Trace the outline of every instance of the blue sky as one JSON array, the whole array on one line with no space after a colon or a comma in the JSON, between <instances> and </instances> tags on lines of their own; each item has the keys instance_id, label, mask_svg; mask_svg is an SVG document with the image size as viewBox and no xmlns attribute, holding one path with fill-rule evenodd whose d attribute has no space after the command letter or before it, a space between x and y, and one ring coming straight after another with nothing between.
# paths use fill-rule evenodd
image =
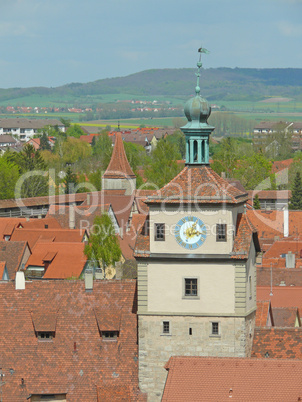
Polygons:
<instances>
[{"instance_id":1,"label":"blue sky","mask_svg":"<svg viewBox=\"0 0 302 402\"><path fill-rule=\"evenodd\" d=\"M197 49L202 45L212 52L203 58L203 67L242 67L263 68L302 67L302 0L132 0L0 0L0 88L39 86L53 87L73 82L88 82L103 78L122 76L153 68L174 68L195 67L198 56Z\"/></svg>"}]
</instances>

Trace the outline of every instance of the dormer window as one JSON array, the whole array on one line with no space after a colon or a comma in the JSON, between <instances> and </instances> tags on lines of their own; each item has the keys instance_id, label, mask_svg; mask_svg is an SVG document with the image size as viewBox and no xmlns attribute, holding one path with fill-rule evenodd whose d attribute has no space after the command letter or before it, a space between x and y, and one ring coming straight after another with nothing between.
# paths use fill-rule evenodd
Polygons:
<instances>
[{"instance_id":1,"label":"dormer window","mask_svg":"<svg viewBox=\"0 0 302 402\"><path fill-rule=\"evenodd\" d=\"M37 337L39 340L46 341L51 341L54 337L54 332L49 332L43 331L41 332L37 332Z\"/></svg>"},{"instance_id":2,"label":"dormer window","mask_svg":"<svg viewBox=\"0 0 302 402\"><path fill-rule=\"evenodd\" d=\"M36 311L32 312L32 319L36 336L39 341L52 341L54 337L55 339L56 325L56 318L57 314L56 311L47 311L39 310L41 311Z\"/></svg>"},{"instance_id":3,"label":"dormer window","mask_svg":"<svg viewBox=\"0 0 302 402\"><path fill-rule=\"evenodd\" d=\"M101 334L103 339L106 340L115 340L117 339L119 335L119 331L102 331Z\"/></svg>"},{"instance_id":4,"label":"dormer window","mask_svg":"<svg viewBox=\"0 0 302 402\"><path fill-rule=\"evenodd\" d=\"M101 338L105 341L112 340L116 340L119 336L120 331L121 311L105 310L99 308L94 310L97 323L99 331Z\"/></svg>"}]
</instances>

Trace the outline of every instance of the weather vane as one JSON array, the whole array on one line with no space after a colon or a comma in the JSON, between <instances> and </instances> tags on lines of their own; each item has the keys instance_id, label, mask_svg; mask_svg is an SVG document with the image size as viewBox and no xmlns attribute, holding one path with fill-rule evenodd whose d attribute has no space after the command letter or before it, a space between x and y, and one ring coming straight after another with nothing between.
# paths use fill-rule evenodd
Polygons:
<instances>
[{"instance_id":1,"label":"weather vane","mask_svg":"<svg viewBox=\"0 0 302 402\"><path fill-rule=\"evenodd\" d=\"M197 63L198 71L199 72L195 73L197 77L197 85L195 89L197 96L200 92L199 80L200 76L200 70L202 66L201 59L201 53L208 54L211 52L206 49L202 47L201 46L198 50L198 51L200 54L199 61Z\"/></svg>"}]
</instances>

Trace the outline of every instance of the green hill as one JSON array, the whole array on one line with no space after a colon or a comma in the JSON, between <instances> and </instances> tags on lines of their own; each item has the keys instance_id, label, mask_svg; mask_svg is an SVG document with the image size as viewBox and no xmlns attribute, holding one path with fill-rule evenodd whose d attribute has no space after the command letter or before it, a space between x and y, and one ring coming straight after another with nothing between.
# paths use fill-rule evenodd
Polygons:
<instances>
[{"instance_id":1,"label":"green hill","mask_svg":"<svg viewBox=\"0 0 302 402\"><path fill-rule=\"evenodd\" d=\"M188 96L194 93L195 75L196 69L157 69L147 70L126 76L99 80L87 83L73 83L54 88L39 87L23 88L0 89L0 102L8 102L15 100L32 97L50 101L64 97L74 101L79 100L84 101L87 96L91 104L92 99L98 95L113 94L126 94L140 96L165 96L169 97L180 96ZM275 96L290 97L298 100L302 100L302 69L272 69L226 68L210 68L202 71L201 80L201 93L209 100L260 100L267 96Z\"/></svg>"}]
</instances>

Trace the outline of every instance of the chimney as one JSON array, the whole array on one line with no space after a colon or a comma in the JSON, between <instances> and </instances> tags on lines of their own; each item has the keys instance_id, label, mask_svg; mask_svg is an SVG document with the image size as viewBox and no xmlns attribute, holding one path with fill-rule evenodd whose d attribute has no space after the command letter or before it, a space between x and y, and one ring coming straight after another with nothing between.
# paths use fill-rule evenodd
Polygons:
<instances>
[{"instance_id":1,"label":"chimney","mask_svg":"<svg viewBox=\"0 0 302 402\"><path fill-rule=\"evenodd\" d=\"M88 292L92 292L93 288L93 270L87 268L85 272L84 279L85 277L85 291Z\"/></svg>"},{"instance_id":2,"label":"chimney","mask_svg":"<svg viewBox=\"0 0 302 402\"><path fill-rule=\"evenodd\" d=\"M294 254L290 252L287 254L286 255L286 268L295 268L295 254Z\"/></svg>"},{"instance_id":3,"label":"chimney","mask_svg":"<svg viewBox=\"0 0 302 402\"><path fill-rule=\"evenodd\" d=\"M91 203L91 194L89 193L87 193L87 205L90 205Z\"/></svg>"},{"instance_id":4,"label":"chimney","mask_svg":"<svg viewBox=\"0 0 302 402\"><path fill-rule=\"evenodd\" d=\"M74 205L70 205L69 208L69 229L75 229L75 212Z\"/></svg>"},{"instance_id":5,"label":"chimney","mask_svg":"<svg viewBox=\"0 0 302 402\"><path fill-rule=\"evenodd\" d=\"M288 237L289 235L289 214L288 207L289 206L285 205L283 210L284 220L284 237Z\"/></svg>"},{"instance_id":6,"label":"chimney","mask_svg":"<svg viewBox=\"0 0 302 402\"><path fill-rule=\"evenodd\" d=\"M221 177L222 179L226 179L226 172L221 172Z\"/></svg>"},{"instance_id":7,"label":"chimney","mask_svg":"<svg viewBox=\"0 0 302 402\"><path fill-rule=\"evenodd\" d=\"M24 290L25 288L25 276L23 271L18 271L16 272L15 283L15 289L18 290Z\"/></svg>"}]
</instances>

